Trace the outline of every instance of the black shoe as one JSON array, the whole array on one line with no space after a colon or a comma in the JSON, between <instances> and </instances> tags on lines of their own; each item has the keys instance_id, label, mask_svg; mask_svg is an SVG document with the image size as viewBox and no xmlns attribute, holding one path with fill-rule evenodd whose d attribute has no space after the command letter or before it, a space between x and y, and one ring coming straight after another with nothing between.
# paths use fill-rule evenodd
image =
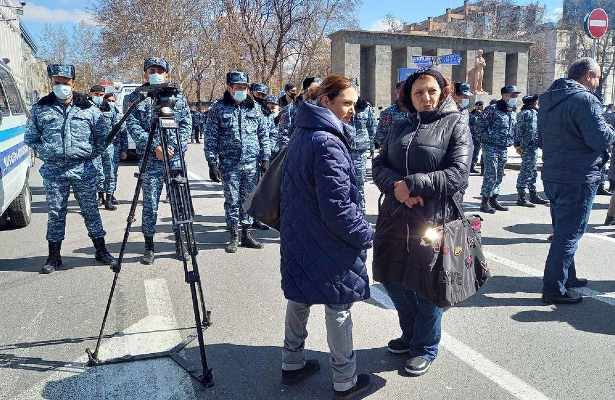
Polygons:
<instances>
[{"instance_id":1,"label":"black shoe","mask_svg":"<svg viewBox=\"0 0 615 400\"><path fill-rule=\"evenodd\" d=\"M112 203L112 196L109 194L106 195L106 196L104 205L106 210L114 211L118 208Z\"/></svg>"},{"instance_id":2,"label":"black shoe","mask_svg":"<svg viewBox=\"0 0 615 400\"><path fill-rule=\"evenodd\" d=\"M603 183L601 184L600 184L597 191L597 195L601 195L610 196L612 195L612 193L606 190Z\"/></svg>"},{"instance_id":3,"label":"black shoe","mask_svg":"<svg viewBox=\"0 0 615 400\"><path fill-rule=\"evenodd\" d=\"M518 196L517 205L519 206L531 208L533 208L536 206L527 200L525 191L520 191L518 192Z\"/></svg>"},{"instance_id":4,"label":"black shoe","mask_svg":"<svg viewBox=\"0 0 615 400\"><path fill-rule=\"evenodd\" d=\"M60 254L61 246L62 241L55 242L50 240L48 243L49 254L45 264L42 268L40 272L42 274L49 274L53 272L57 269L63 266Z\"/></svg>"},{"instance_id":5,"label":"black shoe","mask_svg":"<svg viewBox=\"0 0 615 400\"><path fill-rule=\"evenodd\" d=\"M548 236L547 239L548 242L552 242L554 237L554 235L552 234Z\"/></svg>"},{"instance_id":6,"label":"black shoe","mask_svg":"<svg viewBox=\"0 0 615 400\"><path fill-rule=\"evenodd\" d=\"M615 225L615 217L606 215L607 216L603 225L607 226L614 225Z\"/></svg>"},{"instance_id":7,"label":"black shoe","mask_svg":"<svg viewBox=\"0 0 615 400\"><path fill-rule=\"evenodd\" d=\"M261 230L265 230L265 231L270 229L270 227L266 225L259 221L255 220L254 221L252 225L252 228Z\"/></svg>"},{"instance_id":8,"label":"black shoe","mask_svg":"<svg viewBox=\"0 0 615 400\"><path fill-rule=\"evenodd\" d=\"M470 168L470 173L478 173L480 172L476 169L475 164L472 164Z\"/></svg>"},{"instance_id":9,"label":"black shoe","mask_svg":"<svg viewBox=\"0 0 615 400\"><path fill-rule=\"evenodd\" d=\"M97 238L93 239L93 243L96 250L95 259L100 262L107 265L114 265L116 262L115 258L109 253L106 247L104 238Z\"/></svg>"},{"instance_id":10,"label":"black shoe","mask_svg":"<svg viewBox=\"0 0 615 400\"><path fill-rule=\"evenodd\" d=\"M507 211L510 209L509 208L504 206L500 203L497 200L497 195L493 195L489 200L489 202L492 208L493 208L497 211Z\"/></svg>"},{"instance_id":11,"label":"black shoe","mask_svg":"<svg viewBox=\"0 0 615 400\"><path fill-rule=\"evenodd\" d=\"M357 377L357 383L352 388L345 391L334 391L335 395L335 399L339 400L344 399L352 399L357 396L364 394L369 390L371 385L370 378L369 374L359 374Z\"/></svg>"},{"instance_id":12,"label":"black shoe","mask_svg":"<svg viewBox=\"0 0 615 400\"><path fill-rule=\"evenodd\" d=\"M237 248L239 244L239 240L238 233L236 228L231 228L230 231L230 240L226 247L225 248L226 253L235 253L237 252Z\"/></svg>"},{"instance_id":13,"label":"black shoe","mask_svg":"<svg viewBox=\"0 0 615 400\"><path fill-rule=\"evenodd\" d=\"M307 360L305 365L302 369L294 370L290 371L282 370L282 384L287 385L293 385L299 383L304 380L308 378L316 373L320 370L320 366L318 360Z\"/></svg>"},{"instance_id":14,"label":"black shoe","mask_svg":"<svg viewBox=\"0 0 615 400\"><path fill-rule=\"evenodd\" d=\"M104 192L98 192L98 199L100 203L100 205L104 205L105 203L105 201Z\"/></svg>"},{"instance_id":15,"label":"black shoe","mask_svg":"<svg viewBox=\"0 0 615 400\"><path fill-rule=\"evenodd\" d=\"M547 295L543 294L542 299L543 303L548 304L576 304L582 302L582 297L578 294L567 291L567 293L563 295L560 294L556 295Z\"/></svg>"},{"instance_id":16,"label":"black shoe","mask_svg":"<svg viewBox=\"0 0 615 400\"><path fill-rule=\"evenodd\" d=\"M254 249L261 249L263 248L263 244L259 242L252 236L250 231L248 227L242 227L241 238L241 247L249 248Z\"/></svg>"},{"instance_id":17,"label":"black shoe","mask_svg":"<svg viewBox=\"0 0 615 400\"><path fill-rule=\"evenodd\" d=\"M571 281L571 280L568 281L565 286L567 289L570 288L577 288L584 287L588 285L588 280L584 278L578 278L576 279Z\"/></svg>"},{"instance_id":18,"label":"black shoe","mask_svg":"<svg viewBox=\"0 0 615 400\"><path fill-rule=\"evenodd\" d=\"M609 180L609 192L613 193L614 191L615 193L615 181L613 180Z\"/></svg>"},{"instance_id":19,"label":"black shoe","mask_svg":"<svg viewBox=\"0 0 615 400\"><path fill-rule=\"evenodd\" d=\"M429 369L433 361L430 361L421 356L416 356L418 357L413 357L408 360L407 361L404 367L404 369L409 375L414 376L420 376L426 373Z\"/></svg>"},{"instance_id":20,"label":"black shoe","mask_svg":"<svg viewBox=\"0 0 615 400\"><path fill-rule=\"evenodd\" d=\"M141 259L141 263L146 265L150 265L154 263L155 258L154 253L155 255L153 236L144 236L145 243L144 254Z\"/></svg>"},{"instance_id":21,"label":"black shoe","mask_svg":"<svg viewBox=\"0 0 615 400\"><path fill-rule=\"evenodd\" d=\"M535 191L530 191L530 197L529 199L531 203L538 205L548 205L549 203L549 201L545 199L544 199Z\"/></svg>"},{"instance_id":22,"label":"black shoe","mask_svg":"<svg viewBox=\"0 0 615 400\"><path fill-rule=\"evenodd\" d=\"M409 352L410 351L410 347L406 341L401 338L397 338L392 340L388 342L387 349L390 353L397 354L404 354Z\"/></svg>"},{"instance_id":23,"label":"black shoe","mask_svg":"<svg viewBox=\"0 0 615 400\"><path fill-rule=\"evenodd\" d=\"M111 203L114 205L119 205L119 201L116 199L114 195L111 195Z\"/></svg>"},{"instance_id":24,"label":"black shoe","mask_svg":"<svg viewBox=\"0 0 615 400\"><path fill-rule=\"evenodd\" d=\"M489 198L483 196L481 204L480 211L486 213L493 214L495 213L495 209L492 208L489 201Z\"/></svg>"}]
</instances>

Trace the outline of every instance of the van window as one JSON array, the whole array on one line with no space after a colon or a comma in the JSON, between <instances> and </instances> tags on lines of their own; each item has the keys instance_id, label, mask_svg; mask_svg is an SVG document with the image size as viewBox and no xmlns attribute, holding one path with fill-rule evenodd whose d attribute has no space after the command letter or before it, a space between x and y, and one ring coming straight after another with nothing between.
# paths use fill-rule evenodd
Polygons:
<instances>
[{"instance_id":1,"label":"van window","mask_svg":"<svg viewBox=\"0 0 615 400\"><path fill-rule=\"evenodd\" d=\"M15 85L13 81L6 70L0 68L0 80L4 89L4 92L8 101L12 114L21 114L25 113L20 96Z\"/></svg>"},{"instance_id":2,"label":"van window","mask_svg":"<svg viewBox=\"0 0 615 400\"><path fill-rule=\"evenodd\" d=\"M3 116L9 116L10 114L7 99L1 84L0 85L0 114Z\"/></svg>"}]
</instances>

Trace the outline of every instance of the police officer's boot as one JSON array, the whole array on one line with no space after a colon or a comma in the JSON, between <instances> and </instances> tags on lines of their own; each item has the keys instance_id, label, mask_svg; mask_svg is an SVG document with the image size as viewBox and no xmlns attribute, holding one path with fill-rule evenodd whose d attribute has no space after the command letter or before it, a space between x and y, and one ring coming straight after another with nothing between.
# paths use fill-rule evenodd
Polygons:
<instances>
[{"instance_id":1,"label":"police officer's boot","mask_svg":"<svg viewBox=\"0 0 615 400\"><path fill-rule=\"evenodd\" d=\"M496 212L495 211L491 206L488 197L482 197L482 199L480 211L486 213L493 214Z\"/></svg>"},{"instance_id":2,"label":"police officer's boot","mask_svg":"<svg viewBox=\"0 0 615 400\"><path fill-rule=\"evenodd\" d=\"M536 206L527 200L526 195L525 190L519 190L518 192L518 196L517 205L530 208L534 208Z\"/></svg>"},{"instance_id":3,"label":"police officer's boot","mask_svg":"<svg viewBox=\"0 0 615 400\"><path fill-rule=\"evenodd\" d=\"M96 260L107 265L112 265L116 263L115 259L108 251L106 247L104 237L92 239L94 246L96 250L95 257Z\"/></svg>"},{"instance_id":4,"label":"police officer's boot","mask_svg":"<svg viewBox=\"0 0 615 400\"><path fill-rule=\"evenodd\" d=\"M144 254L141 259L141 263L146 265L150 265L154 263L154 240L153 236L144 236L145 243L144 248Z\"/></svg>"},{"instance_id":5,"label":"police officer's boot","mask_svg":"<svg viewBox=\"0 0 615 400\"><path fill-rule=\"evenodd\" d=\"M604 186L604 183L602 183L598 186L597 195L603 195L608 196L612 195L612 193L606 190Z\"/></svg>"},{"instance_id":6,"label":"police officer's boot","mask_svg":"<svg viewBox=\"0 0 615 400\"><path fill-rule=\"evenodd\" d=\"M615 180L609 180L609 192L614 193L615 191Z\"/></svg>"},{"instance_id":7,"label":"police officer's boot","mask_svg":"<svg viewBox=\"0 0 615 400\"><path fill-rule=\"evenodd\" d=\"M243 228L242 226L241 239L241 247L243 247L255 249L261 249L263 248L263 244L255 240L252 236L248 226L244 226Z\"/></svg>"},{"instance_id":8,"label":"police officer's boot","mask_svg":"<svg viewBox=\"0 0 615 400\"><path fill-rule=\"evenodd\" d=\"M509 208L504 206L500 203L497 200L497 195L493 195L490 199L490 205L497 211L507 211L510 209Z\"/></svg>"},{"instance_id":9,"label":"police officer's boot","mask_svg":"<svg viewBox=\"0 0 615 400\"><path fill-rule=\"evenodd\" d=\"M266 225L259 221L255 220L254 221L252 225L253 228L261 230L268 230L270 229L269 226Z\"/></svg>"},{"instance_id":10,"label":"police officer's boot","mask_svg":"<svg viewBox=\"0 0 615 400\"><path fill-rule=\"evenodd\" d=\"M470 173L479 173L479 172L476 168L476 164L474 163L472 163L470 169Z\"/></svg>"},{"instance_id":11,"label":"police officer's boot","mask_svg":"<svg viewBox=\"0 0 615 400\"><path fill-rule=\"evenodd\" d=\"M113 204L112 200L112 196L111 194L107 194L106 196L104 205L106 210L114 211L118 208Z\"/></svg>"},{"instance_id":12,"label":"police officer's boot","mask_svg":"<svg viewBox=\"0 0 615 400\"><path fill-rule=\"evenodd\" d=\"M230 230L230 240L225 249L226 253L235 253L237 252L237 248L239 244L239 240L238 229L235 227L231 227Z\"/></svg>"},{"instance_id":13,"label":"police officer's boot","mask_svg":"<svg viewBox=\"0 0 615 400\"><path fill-rule=\"evenodd\" d=\"M535 191L530 191L530 197L529 199L531 203L539 205L546 205L550 202L544 199Z\"/></svg>"},{"instance_id":14,"label":"police officer's boot","mask_svg":"<svg viewBox=\"0 0 615 400\"><path fill-rule=\"evenodd\" d=\"M42 268L40 274L49 274L53 272L58 268L60 268L63 266L60 253L61 247L61 241L49 241L48 244L49 254L45 264Z\"/></svg>"},{"instance_id":15,"label":"police officer's boot","mask_svg":"<svg viewBox=\"0 0 615 400\"><path fill-rule=\"evenodd\" d=\"M116 199L114 195L111 195L111 204L115 205L119 205L119 201Z\"/></svg>"},{"instance_id":16,"label":"police officer's boot","mask_svg":"<svg viewBox=\"0 0 615 400\"><path fill-rule=\"evenodd\" d=\"M105 201L104 192L98 192L98 199L100 203L100 205L104 205L105 203Z\"/></svg>"}]
</instances>

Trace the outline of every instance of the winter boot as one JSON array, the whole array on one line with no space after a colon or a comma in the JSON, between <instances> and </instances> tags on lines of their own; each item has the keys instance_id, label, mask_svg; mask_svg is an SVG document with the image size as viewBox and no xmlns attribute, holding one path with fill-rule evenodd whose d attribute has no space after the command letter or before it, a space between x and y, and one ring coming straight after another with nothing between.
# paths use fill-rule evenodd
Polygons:
<instances>
[{"instance_id":1,"label":"winter boot","mask_svg":"<svg viewBox=\"0 0 615 400\"><path fill-rule=\"evenodd\" d=\"M107 194L106 196L104 205L106 210L114 211L118 208L112 203L112 196L111 194Z\"/></svg>"},{"instance_id":2,"label":"winter boot","mask_svg":"<svg viewBox=\"0 0 615 400\"><path fill-rule=\"evenodd\" d=\"M61 247L61 241L53 242L55 241L49 241L48 244L49 254L45 264L42 268L40 274L49 274L53 272L57 269L63 266L60 253Z\"/></svg>"},{"instance_id":3,"label":"winter boot","mask_svg":"<svg viewBox=\"0 0 615 400\"><path fill-rule=\"evenodd\" d=\"M517 205L524 207L533 208L536 206L527 200L525 190L519 190L518 192L518 196Z\"/></svg>"},{"instance_id":4,"label":"winter boot","mask_svg":"<svg viewBox=\"0 0 615 400\"><path fill-rule=\"evenodd\" d=\"M602 183L598 186L597 195L603 195L608 196L612 195L612 193L606 190L604 186L604 183Z\"/></svg>"},{"instance_id":5,"label":"winter boot","mask_svg":"<svg viewBox=\"0 0 615 400\"><path fill-rule=\"evenodd\" d=\"M242 227L241 238L241 247L256 249L261 249L263 248L263 244L255 240L251 233L249 229L249 227L245 226L246 227Z\"/></svg>"},{"instance_id":6,"label":"winter boot","mask_svg":"<svg viewBox=\"0 0 615 400\"><path fill-rule=\"evenodd\" d=\"M479 172L476 168L475 164L473 163L472 162L470 169L470 173L479 173Z\"/></svg>"},{"instance_id":7,"label":"winter boot","mask_svg":"<svg viewBox=\"0 0 615 400\"><path fill-rule=\"evenodd\" d=\"M550 202L546 200L541 197L540 196L536 191L530 191L530 197L529 199L531 203L539 205L548 205L549 203Z\"/></svg>"},{"instance_id":8,"label":"winter boot","mask_svg":"<svg viewBox=\"0 0 615 400\"><path fill-rule=\"evenodd\" d=\"M608 226L615 225L615 217L607 215L607 216L603 225L606 226Z\"/></svg>"},{"instance_id":9,"label":"winter boot","mask_svg":"<svg viewBox=\"0 0 615 400\"><path fill-rule=\"evenodd\" d=\"M105 199L104 192L98 192L98 199L100 203L100 205L104 205L105 203Z\"/></svg>"},{"instance_id":10,"label":"winter boot","mask_svg":"<svg viewBox=\"0 0 615 400\"><path fill-rule=\"evenodd\" d=\"M261 230L268 230L270 229L269 226L266 225L259 221L255 220L254 221L252 225L252 229L253 228Z\"/></svg>"},{"instance_id":11,"label":"winter boot","mask_svg":"<svg viewBox=\"0 0 615 400\"><path fill-rule=\"evenodd\" d=\"M116 263L115 259L108 251L106 247L104 237L92 239L94 246L96 250L95 257L96 260L107 265L112 265Z\"/></svg>"},{"instance_id":12,"label":"winter boot","mask_svg":"<svg viewBox=\"0 0 615 400\"><path fill-rule=\"evenodd\" d=\"M493 195L489 200L491 206L497 211L507 211L510 209L509 208L504 206L500 203L497 200L497 195Z\"/></svg>"},{"instance_id":13,"label":"winter boot","mask_svg":"<svg viewBox=\"0 0 615 400\"><path fill-rule=\"evenodd\" d=\"M609 192L613 193L614 191L615 193L615 180L609 180Z\"/></svg>"},{"instance_id":14,"label":"winter boot","mask_svg":"<svg viewBox=\"0 0 615 400\"><path fill-rule=\"evenodd\" d=\"M154 243L153 236L144 236L145 243L144 248L144 254L142 258L141 259L141 263L146 265L150 265L154 263Z\"/></svg>"},{"instance_id":15,"label":"winter boot","mask_svg":"<svg viewBox=\"0 0 615 400\"><path fill-rule=\"evenodd\" d=\"M111 195L111 204L115 205L119 205L119 201L116 199L114 195Z\"/></svg>"},{"instance_id":16,"label":"winter boot","mask_svg":"<svg viewBox=\"0 0 615 400\"><path fill-rule=\"evenodd\" d=\"M482 199L480 211L486 213L493 214L496 212L495 211L491 206L489 200L490 199L486 197L482 197Z\"/></svg>"},{"instance_id":17,"label":"winter boot","mask_svg":"<svg viewBox=\"0 0 615 400\"><path fill-rule=\"evenodd\" d=\"M238 232L237 228L231 228L230 231L230 240L225 249L226 253L236 253L239 242Z\"/></svg>"}]
</instances>

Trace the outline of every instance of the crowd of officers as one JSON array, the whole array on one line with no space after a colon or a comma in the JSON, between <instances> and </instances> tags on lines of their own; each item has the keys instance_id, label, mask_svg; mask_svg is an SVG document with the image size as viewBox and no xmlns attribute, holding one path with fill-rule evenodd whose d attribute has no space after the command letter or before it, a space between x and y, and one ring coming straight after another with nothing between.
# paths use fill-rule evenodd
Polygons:
<instances>
[{"instance_id":1,"label":"crowd of officers","mask_svg":"<svg viewBox=\"0 0 615 400\"><path fill-rule=\"evenodd\" d=\"M97 205L104 205L105 210L115 210L118 203L115 194L119 161L127 157L128 134L134 140L138 154L143 155L151 124L152 98L142 100L138 91L126 96L122 112L115 105L116 97L99 85L92 86L88 96L73 92L75 70L72 65L55 65L47 67L54 90L33 106L25 138L26 142L44 163L40 170L47 195L49 256L41 272L50 273L62 266L60 251L65 229L68 196L71 188L79 204L87 229L96 249L96 259L107 264L116 262L105 247L103 226ZM180 143L173 137L168 138L168 149L162 149L159 138L154 137L152 151L143 181L142 231L145 243L142 264L153 264L155 256L154 240L158 207L163 186L163 151L167 152L173 175L182 174L179 154L185 152L190 141L199 143L204 137L204 152L209 168L210 180L223 184L225 218L230 238L225 250L233 254L241 247L260 249L263 245L250 233L253 228L265 230L269 227L251 219L242 206L273 158L287 145L293 132L296 111L301 102L314 102L321 80L316 77L305 77L300 88L286 83L282 97L272 96L264 83L251 83L247 74L241 71L231 71L226 76L226 89L222 98L212 103L206 113L189 106L187 99L180 93L174 106L175 119L179 128ZM471 130L474 146L471 172L483 174L481 212L508 211L498 200L509 148L513 145L522 158L521 171L517 179L518 205L528 207L549 203L537 194L537 153L542 144L537 127L538 96L523 96L521 110L517 113L519 92L515 86L507 85L501 89L501 98L485 106L480 100L470 109L471 90L467 83L455 81L453 98ZM396 102L380 112L379 120L372 105L359 96L348 129L352 130L351 154L362 197L362 207L365 212L365 187L367 158L381 145L391 126L408 115L400 100L401 82L396 86ZM143 66L144 84L155 85L169 82L170 65L162 58L147 58ZM106 146L106 137L130 105L140 101L110 145ZM177 240L177 258L185 257ZM608 194L602 183L598 194Z\"/></svg>"}]
</instances>

